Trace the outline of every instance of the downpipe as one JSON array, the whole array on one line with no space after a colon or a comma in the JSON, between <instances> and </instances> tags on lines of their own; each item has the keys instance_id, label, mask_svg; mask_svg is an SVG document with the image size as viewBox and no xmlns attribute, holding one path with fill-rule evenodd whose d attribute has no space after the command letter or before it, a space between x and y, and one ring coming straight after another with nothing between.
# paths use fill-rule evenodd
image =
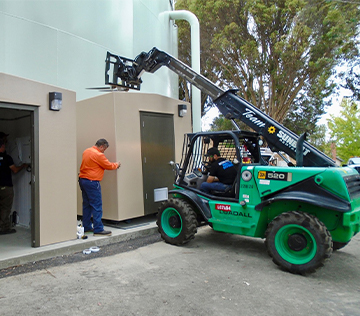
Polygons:
<instances>
[{"instance_id":1,"label":"downpipe","mask_svg":"<svg viewBox=\"0 0 360 316\"><path fill-rule=\"evenodd\" d=\"M195 14L189 11L183 10L173 11L168 11L160 13L169 20L186 20L190 24L191 32L191 67L196 73L200 73L200 25L198 19ZM192 103L191 101L192 108L193 128L193 132L201 132L201 91L196 87L192 85Z\"/></svg>"}]
</instances>

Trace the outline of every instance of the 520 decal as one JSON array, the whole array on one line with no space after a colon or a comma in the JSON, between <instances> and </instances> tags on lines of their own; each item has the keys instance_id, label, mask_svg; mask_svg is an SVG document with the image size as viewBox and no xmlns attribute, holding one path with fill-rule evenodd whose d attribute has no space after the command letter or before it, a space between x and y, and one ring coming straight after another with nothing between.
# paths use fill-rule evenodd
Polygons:
<instances>
[{"instance_id":1,"label":"520 decal","mask_svg":"<svg viewBox=\"0 0 360 316\"><path fill-rule=\"evenodd\" d=\"M286 172L281 172L263 171L259 171L258 174L258 179L276 180L285 181L292 181L292 173Z\"/></svg>"}]
</instances>

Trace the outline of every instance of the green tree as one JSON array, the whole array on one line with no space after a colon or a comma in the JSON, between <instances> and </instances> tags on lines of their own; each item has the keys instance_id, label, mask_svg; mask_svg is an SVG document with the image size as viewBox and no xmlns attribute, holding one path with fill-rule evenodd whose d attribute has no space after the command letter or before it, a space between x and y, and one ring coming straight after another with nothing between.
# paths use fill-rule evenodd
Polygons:
<instances>
[{"instance_id":1,"label":"green tree","mask_svg":"<svg viewBox=\"0 0 360 316\"><path fill-rule=\"evenodd\" d=\"M339 116L331 115L328 121L328 127L330 131L331 139L335 142L336 146L337 156L346 161L352 156L360 156L360 138L359 134L360 128L360 114L358 110L358 105L353 101L347 98L344 98L341 103L342 109Z\"/></svg>"},{"instance_id":2,"label":"green tree","mask_svg":"<svg viewBox=\"0 0 360 316\"><path fill-rule=\"evenodd\" d=\"M319 125L315 126L313 131L308 137L307 141L312 145L324 153L329 156L331 156L331 142L327 140L326 134L327 132L327 128L325 124L321 124L323 125Z\"/></svg>"},{"instance_id":3,"label":"green tree","mask_svg":"<svg viewBox=\"0 0 360 316\"><path fill-rule=\"evenodd\" d=\"M234 128L230 120L226 119L221 113L219 116L214 118L214 119L210 126L210 131L218 131L229 130L233 130Z\"/></svg>"},{"instance_id":4,"label":"green tree","mask_svg":"<svg viewBox=\"0 0 360 316\"><path fill-rule=\"evenodd\" d=\"M358 58L354 61L350 61L348 64L348 68L344 71L340 72L339 76L342 80L342 82L341 86L346 89L350 90L352 94L352 96L355 100L360 101L360 76L359 72L360 66L360 58Z\"/></svg>"},{"instance_id":5,"label":"green tree","mask_svg":"<svg viewBox=\"0 0 360 316\"><path fill-rule=\"evenodd\" d=\"M217 118L216 116L210 126L210 130L213 131L235 130L237 129L230 120L225 118L221 113ZM238 120L235 120L236 124L238 125L241 130L250 130L248 126L242 122Z\"/></svg>"},{"instance_id":6,"label":"green tree","mask_svg":"<svg viewBox=\"0 0 360 316\"><path fill-rule=\"evenodd\" d=\"M199 18L201 31L201 73L225 89L238 87L240 96L250 102L281 123L285 120L289 111L297 113L297 117L289 116L288 124L301 117L304 122L309 121L308 109L310 106L315 121L324 112L325 100L333 91L335 86L331 80L334 68L344 60L351 60L358 55L357 39L360 11L357 4L351 1L294 0L177 0L175 9L185 9L191 11ZM187 23L179 23L179 56L185 63L190 64L189 30ZM210 105L204 96L204 111Z\"/></svg>"},{"instance_id":7,"label":"green tree","mask_svg":"<svg viewBox=\"0 0 360 316\"><path fill-rule=\"evenodd\" d=\"M300 96L291 104L287 114L282 124L295 133L299 135L307 131L310 134L318 133L319 131L317 126L317 122L324 113L324 105L330 105L331 99L327 101L322 100L305 96Z\"/></svg>"}]
</instances>

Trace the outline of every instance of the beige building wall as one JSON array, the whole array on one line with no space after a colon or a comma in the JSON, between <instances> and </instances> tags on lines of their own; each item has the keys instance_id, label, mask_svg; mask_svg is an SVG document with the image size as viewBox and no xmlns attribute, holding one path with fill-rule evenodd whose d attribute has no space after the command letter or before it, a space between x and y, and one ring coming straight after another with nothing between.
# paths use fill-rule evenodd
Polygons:
<instances>
[{"instance_id":1,"label":"beige building wall","mask_svg":"<svg viewBox=\"0 0 360 316\"><path fill-rule=\"evenodd\" d=\"M103 138L107 139L110 145L105 154L111 162L121 161L121 168L116 171L105 171L104 179L101 183L103 199L104 218L115 220L121 220L144 216L143 183L141 153L140 117L140 111L172 114L174 119L175 151L176 162L180 162L184 134L191 132L191 109L188 103L188 114L182 118L178 116L178 105L181 101L155 94L130 92L112 92L97 97L77 102L77 117L78 171L80 166L82 153L86 148L93 146L98 139ZM82 201L80 188L78 191L78 214L82 214Z\"/></svg>"},{"instance_id":2,"label":"beige building wall","mask_svg":"<svg viewBox=\"0 0 360 316\"><path fill-rule=\"evenodd\" d=\"M32 164L35 169L35 183L37 195L35 203L36 209L32 211L35 217L35 231L36 246L44 245L76 238L76 227L77 223L76 214L77 197L76 192L77 179L76 140L76 96L75 92L9 75L0 72L0 102L10 104L18 104L36 108L35 120L38 124L35 128L35 159ZM49 92L62 92L62 109L58 111L49 111Z\"/></svg>"}]
</instances>

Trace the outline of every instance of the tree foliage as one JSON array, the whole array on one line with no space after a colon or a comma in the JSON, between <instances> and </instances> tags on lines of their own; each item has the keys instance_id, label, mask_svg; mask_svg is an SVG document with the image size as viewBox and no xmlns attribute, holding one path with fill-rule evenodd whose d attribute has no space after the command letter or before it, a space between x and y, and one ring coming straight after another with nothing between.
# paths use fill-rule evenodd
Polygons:
<instances>
[{"instance_id":1,"label":"tree foliage","mask_svg":"<svg viewBox=\"0 0 360 316\"><path fill-rule=\"evenodd\" d=\"M201 73L224 89L233 88L239 89L239 95L281 123L284 121L290 111L286 124L296 126L292 122L301 120L303 125L315 123L319 116L324 113L325 100L333 91L335 86L331 80L335 67L345 60L351 60L358 55L356 39L360 12L356 3L348 1L291 0L177 0L176 9L185 9L194 13L200 21L201 37ZM179 23L179 56L185 63L190 64L190 35L187 23ZM184 89L181 96L185 97ZM205 103L205 109L210 104Z\"/></svg>"},{"instance_id":2,"label":"tree foliage","mask_svg":"<svg viewBox=\"0 0 360 316\"><path fill-rule=\"evenodd\" d=\"M327 128L325 124L321 124L323 125L316 125L314 128L313 132L309 135L307 140L310 144L314 146L319 150L332 158L331 153L331 141L327 140L326 133L327 135Z\"/></svg>"},{"instance_id":3,"label":"tree foliage","mask_svg":"<svg viewBox=\"0 0 360 316\"><path fill-rule=\"evenodd\" d=\"M230 120L226 119L221 113L218 117L214 118L213 122L211 123L210 130L213 131L214 131L233 130L234 128Z\"/></svg>"},{"instance_id":4,"label":"tree foliage","mask_svg":"<svg viewBox=\"0 0 360 316\"><path fill-rule=\"evenodd\" d=\"M210 126L210 130L213 131L235 130L237 129L230 120L225 118L221 113L218 117L214 118L214 119ZM249 127L244 123L236 119L235 122L241 130L249 130Z\"/></svg>"},{"instance_id":5,"label":"tree foliage","mask_svg":"<svg viewBox=\"0 0 360 316\"><path fill-rule=\"evenodd\" d=\"M328 127L330 131L331 140L335 142L336 146L337 155L346 162L351 156L360 156L360 138L359 134L360 128L360 114L358 109L358 105L353 101L347 98L344 98L341 103L342 109L339 116L331 115L328 121Z\"/></svg>"},{"instance_id":6,"label":"tree foliage","mask_svg":"<svg viewBox=\"0 0 360 316\"><path fill-rule=\"evenodd\" d=\"M360 57L353 61L348 62L348 67L346 70L339 73L339 77L343 80L341 86L346 89L350 90L351 93L354 100L360 101L360 76L359 72L360 68Z\"/></svg>"}]
</instances>

